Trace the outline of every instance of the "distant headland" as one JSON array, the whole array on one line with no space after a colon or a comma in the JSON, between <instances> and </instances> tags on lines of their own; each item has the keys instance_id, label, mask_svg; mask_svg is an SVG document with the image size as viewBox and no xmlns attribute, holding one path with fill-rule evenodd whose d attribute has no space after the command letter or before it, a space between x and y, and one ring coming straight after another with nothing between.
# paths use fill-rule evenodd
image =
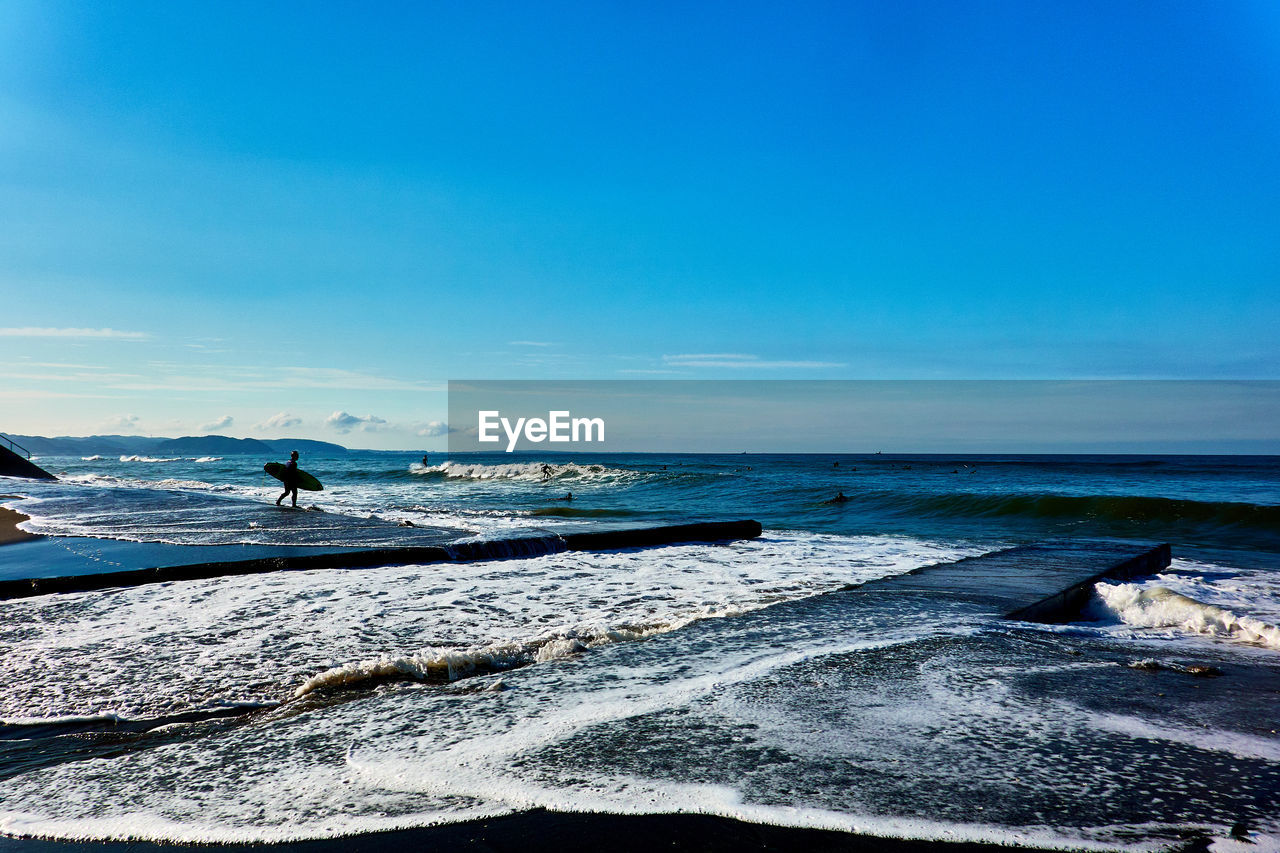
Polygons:
<instances>
[{"instance_id":1,"label":"distant headland","mask_svg":"<svg viewBox=\"0 0 1280 853\"><path fill-rule=\"evenodd\" d=\"M297 450L301 453L319 455L340 455L348 453L348 448L334 443L307 439L268 439L236 438L219 435L190 436L173 438L115 435L98 435L83 437L50 437L11 435L13 439L35 456L137 455L158 456L185 456L272 455Z\"/></svg>"}]
</instances>

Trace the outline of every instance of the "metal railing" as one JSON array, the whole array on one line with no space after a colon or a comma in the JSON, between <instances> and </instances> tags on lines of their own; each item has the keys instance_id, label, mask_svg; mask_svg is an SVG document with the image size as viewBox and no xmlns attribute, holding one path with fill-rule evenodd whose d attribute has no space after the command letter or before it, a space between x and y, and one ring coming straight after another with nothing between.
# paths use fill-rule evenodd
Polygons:
<instances>
[{"instance_id":1,"label":"metal railing","mask_svg":"<svg viewBox=\"0 0 1280 853\"><path fill-rule=\"evenodd\" d=\"M12 451L22 454L28 461L31 457L31 453L4 434L0 434L0 440L7 444Z\"/></svg>"}]
</instances>

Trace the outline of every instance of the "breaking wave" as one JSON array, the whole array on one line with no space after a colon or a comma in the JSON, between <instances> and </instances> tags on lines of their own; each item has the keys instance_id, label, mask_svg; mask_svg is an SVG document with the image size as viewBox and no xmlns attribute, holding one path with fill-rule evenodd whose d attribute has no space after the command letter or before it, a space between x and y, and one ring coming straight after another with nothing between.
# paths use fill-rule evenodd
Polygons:
<instances>
[{"instance_id":1,"label":"breaking wave","mask_svg":"<svg viewBox=\"0 0 1280 853\"><path fill-rule=\"evenodd\" d=\"M383 656L330 668L308 679L293 692L293 699L300 698L318 690L362 688L389 681L417 681L431 683L446 683L469 677L493 674L566 657L608 644L632 641L678 629L698 619L730 615L743 611L734 606L721 611L639 625L629 625L606 628L595 626L579 626L566 631L521 642L498 643L471 649L420 653L404 656Z\"/></svg>"},{"instance_id":2,"label":"breaking wave","mask_svg":"<svg viewBox=\"0 0 1280 853\"><path fill-rule=\"evenodd\" d=\"M1280 650L1280 628L1250 616L1237 614L1223 607L1202 602L1160 585L1146 587L1133 583L1108 584L1100 583L1095 586L1096 595L1107 611L1128 625L1141 628L1170 628L1180 631Z\"/></svg>"},{"instance_id":3,"label":"breaking wave","mask_svg":"<svg viewBox=\"0 0 1280 853\"><path fill-rule=\"evenodd\" d=\"M438 465L424 466L419 463L411 463L409 470L414 474L452 479L489 480L516 480L537 482L550 481L616 481L622 479L643 477L643 473L633 470L613 468L594 464L581 465L576 463L556 464L538 462L499 464L483 464L447 461ZM543 472L544 463L549 470Z\"/></svg>"}]
</instances>

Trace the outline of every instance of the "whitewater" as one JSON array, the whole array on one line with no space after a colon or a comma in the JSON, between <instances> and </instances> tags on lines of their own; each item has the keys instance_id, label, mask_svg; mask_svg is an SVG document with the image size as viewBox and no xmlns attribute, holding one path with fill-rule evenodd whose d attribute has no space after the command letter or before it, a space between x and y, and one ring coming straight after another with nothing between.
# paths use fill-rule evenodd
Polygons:
<instances>
[{"instance_id":1,"label":"whitewater","mask_svg":"<svg viewBox=\"0 0 1280 853\"><path fill-rule=\"evenodd\" d=\"M12 555L103 541L119 548L298 547L329 551L733 518L758 518L766 530L757 540L495 560L225 577L0 602L0 776L0 831L13 836L203 842L295 840L470 820L538 808L609 813L700 812L788 826L822 827L897 837L1081 848L1161 849L1196 837L1225 845L1244 834L1259 850L1280 836L1280 710L1271 698L1280 687L1280 461L1270 457L716 456L675 455L459 457L422 465L421 455L356 452L301 460L326 485L295 514L273 507L279 484L261 473L262 460L233 457L53 457L38 461L63 478L56 484L3 480L1 504L29 516L23 527L51 538L0 553L0 574L31 569ZM1092 604L1066 625L1004 621L958 605L924 606L908 597L855 607L847 587L1025 543L1060 539L1172 543L1175 561L1159 576L1099 584Z\"/></svg>"}]
</instances>

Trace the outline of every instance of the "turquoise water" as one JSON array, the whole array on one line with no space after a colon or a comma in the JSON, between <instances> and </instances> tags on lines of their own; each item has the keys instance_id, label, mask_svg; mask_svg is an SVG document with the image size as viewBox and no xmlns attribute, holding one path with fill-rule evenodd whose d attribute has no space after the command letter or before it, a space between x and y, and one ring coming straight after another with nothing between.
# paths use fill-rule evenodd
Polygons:
<instances>
[{"instance_id":1,"label":"turquoise water","mask_svg":"<svg viewBox=\"0 0 1280 853\"><path fill-rule=\"evenodd\" d=\"M300 460L326 490L300 494L304 512L276 509L279 487L253 458L41 458L61 483L0 482L35 532L164 545L361 547L531 535L605 526L756 517L766 529L757 541L474 563L281 573L2 602L0 690L0 832L58 837L272 841L453 821L535 807L613 812L702 811L788 825L846 828L899 836L1144 849L1235 837L1280 845L1280 512L1280 459L1269 457L665 455L453 457L358 452ZM1089 610L1067 626L1011 622L966 603L903 595L869 601L841 591L845 586L1023 543L1055 538L1170 541L1175 560L1167 572L1131 583L1101 583Z\"/></svg>"}]
</instances>

